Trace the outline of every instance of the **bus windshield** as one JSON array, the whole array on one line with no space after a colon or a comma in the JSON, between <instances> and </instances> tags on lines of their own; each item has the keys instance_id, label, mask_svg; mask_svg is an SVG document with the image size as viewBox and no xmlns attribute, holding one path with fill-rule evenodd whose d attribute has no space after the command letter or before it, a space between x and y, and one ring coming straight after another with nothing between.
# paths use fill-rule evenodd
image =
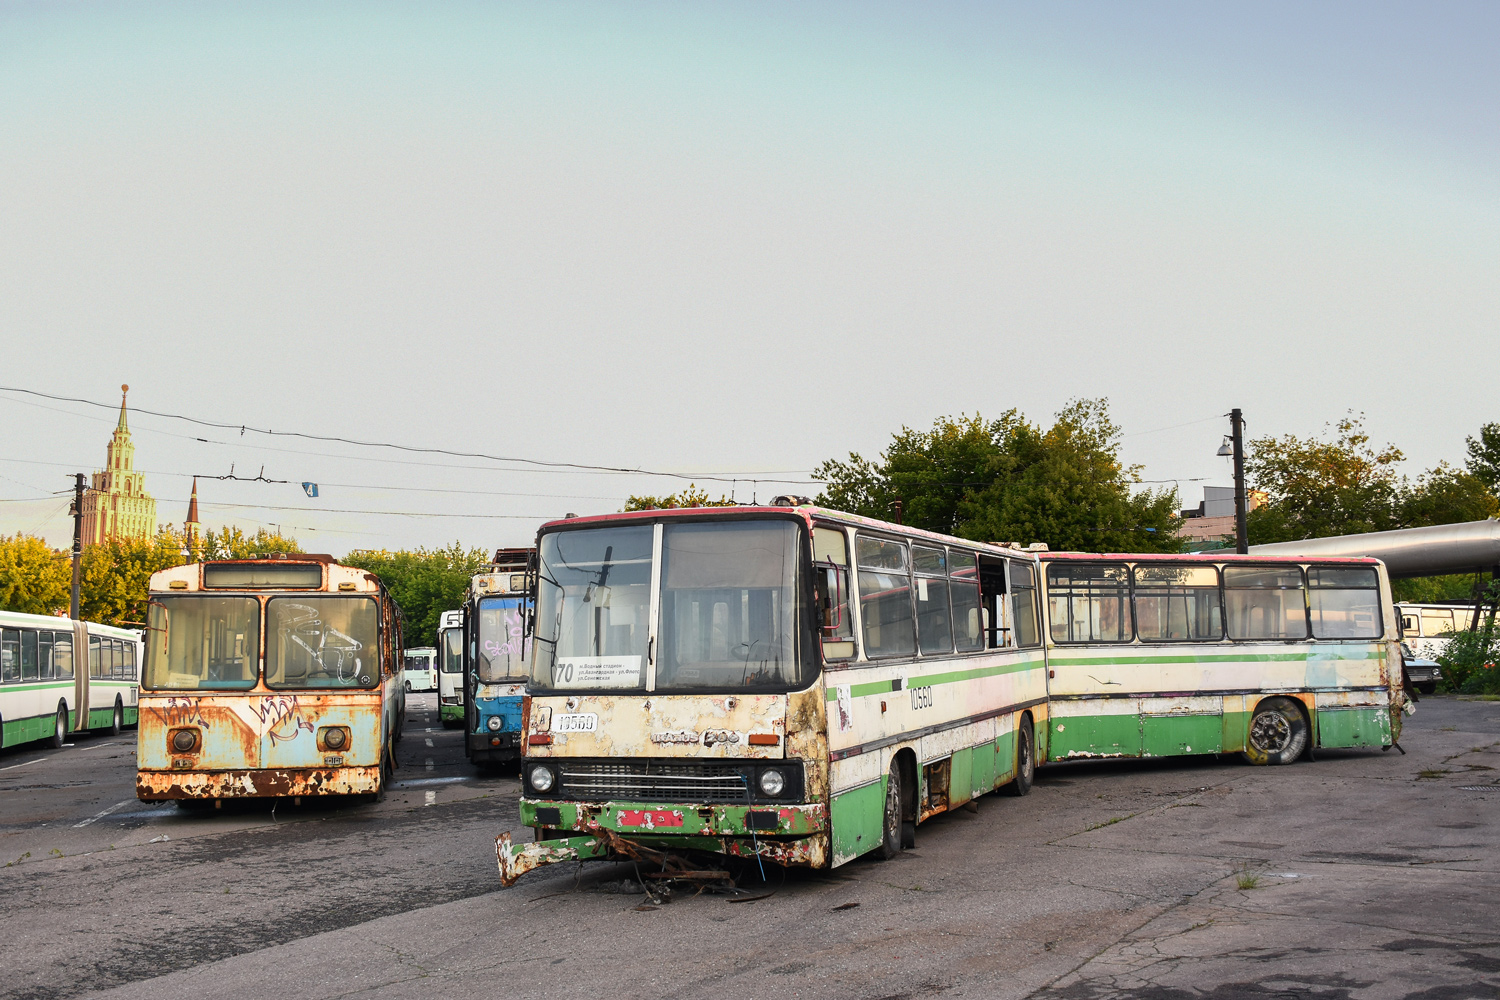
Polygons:
<instances>
[{"instance_id":1,"label":"bus windshield","mask_svg":"<svg viewBox=\"0 0 1500 1000\"><path fill-rule=\"evenodd\" d=\"M303 595L271 598L267 603L266 684L274 689L371 687L380 681L378 611L375 599L363 597L319 597Z\"/></svg>"},{"instance_id":2,"label":"bus windshield","mask_svg":"<svg viewBox=\"0 0 1500 1000\"><path fill-rule=\"evenodd\" d=\"M259 667L259 604L254 597L182 597L152 597L149 610L143 687L154 690L249 689L255 685Z\"/></svg>"},{"instance_id":3,"label":"bus windshield","mask_svg":"<svg viewBox=\"0 0 1500 1000\"><path fill-rule=\"evenodd\" d=\"M441 632L439 668L444 674L456 674L462 671L463 638L462 629L456 628L451 628Z\"/></svg>"},{"instance_id":4,"label":"bus windshield","mask_svg":"<svg viewBox=\"0 0 1500 1000\"><path fill-rule=\"evenodd\" d=\"M525 638L520 598L484 598L479 601L479 646L477 658L477 672L479 681L488 683L526 679L526 656L528 645ZM454 634L461 656L461 636L456 629Z\"/></svg>"},{"instance_id":5,"label":"bus windshield","mask_svg":"<svg viewBox=\"0 0 1500 1000\"><path fill-rule=\"evenodd\" d=\"M663 528L654 691L790 690L803 685L812 673L801 663L811 643L799 641L798 631L808 619L798 584L799 530L794 522L777 520L668 523ZM530 681L534 690L647 690L648 625L652 600L652 525L634 525L558 532L542 537L537 625L538 648Z\"/></svg>"}]
</instances>

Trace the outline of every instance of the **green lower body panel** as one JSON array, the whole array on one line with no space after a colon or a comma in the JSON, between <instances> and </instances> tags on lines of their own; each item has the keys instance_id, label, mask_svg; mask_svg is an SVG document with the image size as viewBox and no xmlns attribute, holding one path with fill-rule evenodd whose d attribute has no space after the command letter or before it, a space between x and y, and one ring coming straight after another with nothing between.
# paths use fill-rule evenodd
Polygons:
<instances>
[{"instance_id":1,"label":"green lower body panel","mask_svg":"<svg viewBox=\"0 0 1500 1000\"><path fill-rule=\"evenodd\" d=\"M1222 715L1178 715L1144 716L1141 720L1142 756L1166 756L1217 753L1221 751L1223 730Z\"/></svg>"},{"instance_id":2,"label":"green lower body panel","mask_svg":"<svg viewBox=\"0 0 1500 1000\"><path fill-rule=\"evenodd\" d=\"M1057 760L1079 757L1114 756L1138 756L1142 752L1140 716L1134 714L1096 716L1054 717L1050 722L1050 759Z\"/></svg>"},{"instance_id":3,"label":"green lower body panel","mask_svg":"<svg viewBox=\"0 0 1500 1000\"><path fill-rule=\"evenodd\" d=\"M831 829L835 858L840 861L854 858L877 847L881 841L887 776L878 781L833 796L831 803Z\"/></svg>"},{"instance_id":4,"label":"green lower body panel","mask_svg":"<svg viewBox=\"0 0 1500 1000\"><path fill-rule=\"evenodd\" d=\"M105 708L89 709L88 728L92 730L110 728L113 723L113 706Z\"/></svg>"},{"instance_id":5,"label":"green lower body panel","mask_svg":"<svg viewBox=\"0 0 1500 1000\"><path fill-rule=\"evenodd\" d=\"M997 767L998 750L995 743L986 743L972 749L972 777L971 786L975 797L994 790L999 773ZM997 742L1007 742L1013 739L1013 734L1007 734L1000 737Z\"/></svg>"},{"instance_id":6,"label":"green lower body panel","mask_svg":"<svg viewBox=\"0 0 1500 1000\"><path fill-rule=\"evenodd\" d=\"M950 762L949 787L949 797L950 805L956 805L970 800L973 796L972 776L974 751L970 748L962 748L953 752Z\"/></svg>"},{"instance_id":7,"label":"green lower body panel","mask_svg":"<svg viewBox=\"0 0 1500 1000\"><path fill-rule=\"evenodd\" d=\"M1235 711L1224 713L1222 717L1221 734L1221 752L1236 752L1245 750L1248 729L1252 714L1248 712Z\"/></svg>"},{"instance_id":8,"label":"green lower body panel","mask_svg":"<svg viewBox=\"0 0 1500 1000\"><path fill-rule=\"evenodd\" d=\"M1389 745L1392 740L1389 711L1382 708L1349 708L1345 709L1323 708L1317 712L1318 740L1320 746L1330 748L1376 746Z\"/></svg>"},{"instance_id":9,"label":"green lower body panel","mask_svg":"<svg viewBox=\"0 0 1500 1000\"><path fill-rule=\"evenodd\" d=\"M3 721L3 746L9 746L50 737L54 734L55 716L46 716L26 719Z\"/></svg>"},{"instance_id":10,"label":"green lower body panel","mask_svg":"<svg viewBox=\"0 0 1500 1000\"><path fill-rule=\"evenodd\" d=\"M456 706L440 705L439 715L441 721L458 720L464 719L464 708L460 705Z\"/></svg>"}]
</instances>

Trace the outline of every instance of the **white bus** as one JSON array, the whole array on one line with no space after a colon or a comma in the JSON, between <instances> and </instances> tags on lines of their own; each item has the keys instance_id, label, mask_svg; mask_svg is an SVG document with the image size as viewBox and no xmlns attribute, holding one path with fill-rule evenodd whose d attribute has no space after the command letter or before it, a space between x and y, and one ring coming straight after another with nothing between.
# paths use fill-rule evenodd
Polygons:
<instances>
[{"instance_id":1,"label":"white bus","mask_svg":"<svg viewBox=\"0 0 1500 1000\"><path fill-rule=\"evenodd\" d=\"M450 610L441 613L438 633L440 654L438 662L439 717L443 728L455 728L463 726L465 717L464 694L465 687L464 672L464 614L462 610Z\"/></svg>"},{"instance_id":2,"label":"white bus","mask_svg":"<svg viewBox=\"0 0 1500 1000\"><path fill-rule=\"evenodd\" d=\"M141 643L140 632L59 617L0 612L0 745L6 746L46 739L52 747L62 747L71 732L106 729L114 733L137 723L137 685ZM74 651L88 649L86 670Z\"/></svg>"},{"instance_id":3,"label":"white bus","mask_svg":"<svg viewBox=\"0 0 1500 1000\"><path fill-rule=\"evenodd\" d=\"M404 651L403 683L406 692L419 692L436 690L438 686L436 659L437 651L434 647L410 648Z\"/></svg>"},{"instance_id":4,"label":"white bus","mask_svg":"<svg viewBox=\"0 0 1500 1000\"><path fill-rule=\"evenodd\" d=\"M1468 630L1473 622L1474 602L1460 603L1425 604L1407 603L1396 605L1396 612L1400 617L1404 640L1417 656L1434 660L1444 651L1450 636L1456 632Z\"/></svg>"}]
</instances>

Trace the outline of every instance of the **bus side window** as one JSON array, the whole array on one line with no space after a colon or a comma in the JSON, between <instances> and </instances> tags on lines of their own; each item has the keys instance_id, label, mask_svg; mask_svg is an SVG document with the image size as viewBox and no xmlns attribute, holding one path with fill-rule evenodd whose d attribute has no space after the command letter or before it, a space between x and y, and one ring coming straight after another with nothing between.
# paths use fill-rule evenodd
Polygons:
<instances>
[{"instance_id":1,"label":"bus side window","mask_svg":"<svg viewBox=\"0 0 1500 1000\"><path fill-rule=\"evenodd\" d=\"M0 633L0 683L13 683L20 681L20 646L19 631L15 629L2 629Z\"/></svg>"},{"instance_id":2,"label":"bus side window","mask_svg":"<svg viewBox=\"0 0 1500 1000\"><path fill-rule=\"evenodd\" d=\"M1013 641L1005 607L1007 584L1005 575L1004 560L990 560L980 556L978 565L980 589L982 599L986 647L991 648L1002 648L1013 645Z\"/></svg>"},{"instance_id":3,"label":"bus side window","mask_svg":"<svg viewBox=\"0 0 1500 1000\"><path fill-rule=\"evenodd\" d=\"M982 615L976 558L974 554L956 549L949 549L950 590L952 597L952 612L957 650L963 652L983 649L985 645L985 623Z\"/></svg>"},{"instance_id":4,"label":"bus side window","mask_svg":"<svg viewBox=\"0 0 1500 1000\"><path fill-rule=\"evenodd\" d=\"M53 632L53 665L55 677L59 679L73 679L72 633L67 632Z\"/></svg>"},{"instance_id":5,"label":"bus side window","mask_svg":"<svg viewBox=\"0 0 1500 1000\"><path fill-rule=\"evenodd\" d=\"M94 678L103 676L101 672L101 641L98 637L89 636L89 677Z\"/></svg>"},{"instance_id":6,"label":"bus side window","mask_svg":"<svg viewBox=\"0 0 1500 1000\"><path fill-rule=\"evenodd\" d=\"M20 632L20 643L21 677L22 681L34 681L40 679L39 674L37 652L37 631L27 629Z\"/></svg>"},{"instance_id":7,"label":"bus side window","mask_svg":"<svg viewBox=\"0 0 1500 1000\"><path fill-rule=\"evenodd\" d=\"M823 653L826 660L850 659L855 655L855 649L850 599L847 539L842 529L816 526L813 531L814 582L818 604L818 625L821 635Z\"/></svg>"},{"instance_id":8,"label":"bus side window","mask_svg":"<svg viewBox=\"0 0 1500 1000\"><path fill-rule=\"evenodd\" d=\"M1040 635L1036 613L1036 582L1032 565L1008 560L1013 627L1016 644L1021 647L1031 647L1040 644Z\"/></svg>"}]
</instances>

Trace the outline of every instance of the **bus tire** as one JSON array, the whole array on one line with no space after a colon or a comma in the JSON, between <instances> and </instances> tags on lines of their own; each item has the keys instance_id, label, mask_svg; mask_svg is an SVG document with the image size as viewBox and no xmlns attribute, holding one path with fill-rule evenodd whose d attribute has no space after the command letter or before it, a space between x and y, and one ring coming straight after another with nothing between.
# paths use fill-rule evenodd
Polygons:
<instances>
[{"instance_id":1,"label":"bus tire","mask_svg":"<svg viewBox=\"0 0 1500 1000\"><path fill-rule=\"evenodd\" d=\"M120 735L124 727L124 715L122 702L118 696L114 704L111 727L111 735L116 736Z\"/></svg>"},{"instance_id":2,"label":"bus tire","mask_svg":"<svg viewBox=\"0 0 1500 1000\"><path fill-rule=\"evenodd\" d=\"M889 860L900 854L904 846L904 828L907 809L905 799L902 769L898 758L893 758L888 775L882 822L882 838L878 850L880 860Z\"/></svg>"},{"instance_id":3,"label":"bus tire","mask_svg":"<svg viewBox=\"0 0 1500 1000\"><path fill-rule=\"evenodd\" d=\"M1016 751L1017 766L1015 778L1001 788L1002 792L1010 796L1019 797L1027 795L1033 786L1035 772L1034 733L1034 726L1029 717L1025 717L1017 730Z\"/></svg>"},{"instance_id":4,"label":"bus tire","mask_svg":"<svg viewBox=\"0 0 1500 1000\"><path fill-rule=\"evenodd\" d=\"M406 692L411 693L413 689L410 680L404 682L405 690Z\"/></svg>"},{"instance_id":5,"label":"bus tire","mask_svg":"<svg viewBox=\"0 0 1500 1000\"><path fill-rule=\"evenodd\" d=\"M48 740L48 746L55 749L61 748L65 745L68 728L68 711L65 703L60 702L55 718L54 732Z\"/></svg>"},{"instance_id":6,"label":"bus tire","mask_svg":"<svg viewBox=\"0 0 1500 1000\"><path fill-rule=\"evenodd\" d=\"M1246 748L1241 755L1248 762L1255 765L1290 764L1307 750L1310 735L1308 723L1300 708L1294 701L1284 698L1269 698L1257 705L1246 734Z\"/></svg>"}]
</instances>

